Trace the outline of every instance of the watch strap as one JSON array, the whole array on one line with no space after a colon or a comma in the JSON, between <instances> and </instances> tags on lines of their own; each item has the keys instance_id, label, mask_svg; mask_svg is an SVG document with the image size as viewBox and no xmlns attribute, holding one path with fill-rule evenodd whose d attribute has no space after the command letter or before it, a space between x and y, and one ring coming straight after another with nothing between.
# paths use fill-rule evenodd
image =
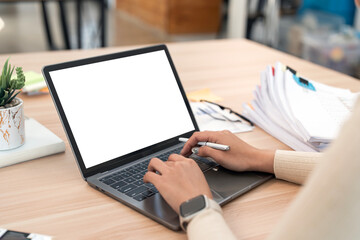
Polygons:
<instances>
[{"instance_id":1,"label":"watch strap","mask_svg":"<svg viewBox=\"0 0 360 240\"><path fill-rule=\"evenodd\" d=\"M187 227L191 220L201 213L209 209L212 209L222 214L222 210L220 206L217 202L212 199L209 198L205 195L203 195L205 199L206 203L206 207L203 209L188 217L184 218L181 215L179 216L180 220L180 224L182 229L186 232Z\"/></svg>"}]
</instances>

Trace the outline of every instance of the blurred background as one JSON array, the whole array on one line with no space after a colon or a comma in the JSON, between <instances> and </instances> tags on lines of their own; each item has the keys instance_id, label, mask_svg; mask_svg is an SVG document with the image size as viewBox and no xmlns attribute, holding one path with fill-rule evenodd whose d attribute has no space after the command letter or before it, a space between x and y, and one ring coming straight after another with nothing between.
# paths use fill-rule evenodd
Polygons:
<instances>
[{"instance_id":1,"label":"blurred background","mask_svg":"<svg viewBox=\"0 0 360 240\"><path fill-rule=\"evenodd\" d=\"M354 0L170 0L21 0L0 0L0 54L83 48L84 49L112 46L131 45L232 38L246 38L322 65L355 77L360 78L360 11L355 7Z\"/></svg>"}]
</instances>

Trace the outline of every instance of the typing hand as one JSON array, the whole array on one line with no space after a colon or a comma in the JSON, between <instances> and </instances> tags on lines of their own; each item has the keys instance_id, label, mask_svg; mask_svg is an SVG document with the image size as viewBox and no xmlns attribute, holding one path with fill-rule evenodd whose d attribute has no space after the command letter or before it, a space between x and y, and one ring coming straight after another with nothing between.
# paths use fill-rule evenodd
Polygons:
<instances>
[{"instance_id":1,"label":"typing hand","mask_svg":"<svg viewBox=\"0 0 360 240\"><path fill-rule=\"evenodd\" d=\"M157 158L153 158L149 163L148 170L144 177L144 182L149 182L155 185L162 196L173 209L179 214L179 208L182 203L190 199L202 194L206 195L210 198L212 198L212 194L204 176L198 165L197 165L194 160L175 154L171 154L167 162L164 162Z\"/></svg>"},{"instance_id":2,"label":"typing hand","mask_svg":"<svg viewBox=\"0 0 360 240\"><path fill-rule=\"evenodd\" d=\"M195 132L189 139L184 146L181 152L181 155L188 156L192 153L192 148L197 147L197 155L204 157L210 157L216 161L219 164L228 169L235 171L259 171L273 173L273 161L275 152L270 150L261 150L253 147L240 139L235 135L229 131L220 131L218 132L206 131L204 132ZM218 150L205 146L200 147L196 145L199 142L211 142L230 146L230 150L226 151Z\"/></svg>"}]
</instances>

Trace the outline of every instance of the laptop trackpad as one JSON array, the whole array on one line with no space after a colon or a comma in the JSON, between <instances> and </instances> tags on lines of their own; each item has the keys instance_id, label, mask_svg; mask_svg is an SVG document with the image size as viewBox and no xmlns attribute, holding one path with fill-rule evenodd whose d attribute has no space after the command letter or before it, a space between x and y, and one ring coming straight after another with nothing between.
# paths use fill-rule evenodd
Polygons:
<instances>
[{"instance_id":1,"label":"laptop trackpad","mask_svg":"<svg viewBox=\"0 0 360 240\"><path fill-rule=\"evenodd\" d=\"M245 192L250 189L250 186L257 185L256 183L264 178L252 172L237 172L231 171L221 167L220 166L216 172L212 169L205 172L205 176L208 183L212 191L213 195L215 201L219 202L219 195L224 198L227 198L235 194L238 194L242 192Z\"/></svg>"}]
</instances>

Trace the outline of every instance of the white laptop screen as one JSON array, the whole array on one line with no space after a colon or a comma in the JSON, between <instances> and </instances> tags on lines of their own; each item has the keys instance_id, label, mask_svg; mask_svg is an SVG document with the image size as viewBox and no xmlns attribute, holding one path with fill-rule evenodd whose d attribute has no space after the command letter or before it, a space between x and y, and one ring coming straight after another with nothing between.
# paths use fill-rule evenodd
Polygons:
<instances>
[{"instance_id":1,"label":"white laptop screen","mask_svg":"<svg viewBox=\"0 0 360 240\"><path fill-rule=\"evenodd\" d=\"M195 129L167 57L165 50L153 52L74 67L49 72L81 155L86 169L177 136Z\"/></svg>"}]
</instances>

